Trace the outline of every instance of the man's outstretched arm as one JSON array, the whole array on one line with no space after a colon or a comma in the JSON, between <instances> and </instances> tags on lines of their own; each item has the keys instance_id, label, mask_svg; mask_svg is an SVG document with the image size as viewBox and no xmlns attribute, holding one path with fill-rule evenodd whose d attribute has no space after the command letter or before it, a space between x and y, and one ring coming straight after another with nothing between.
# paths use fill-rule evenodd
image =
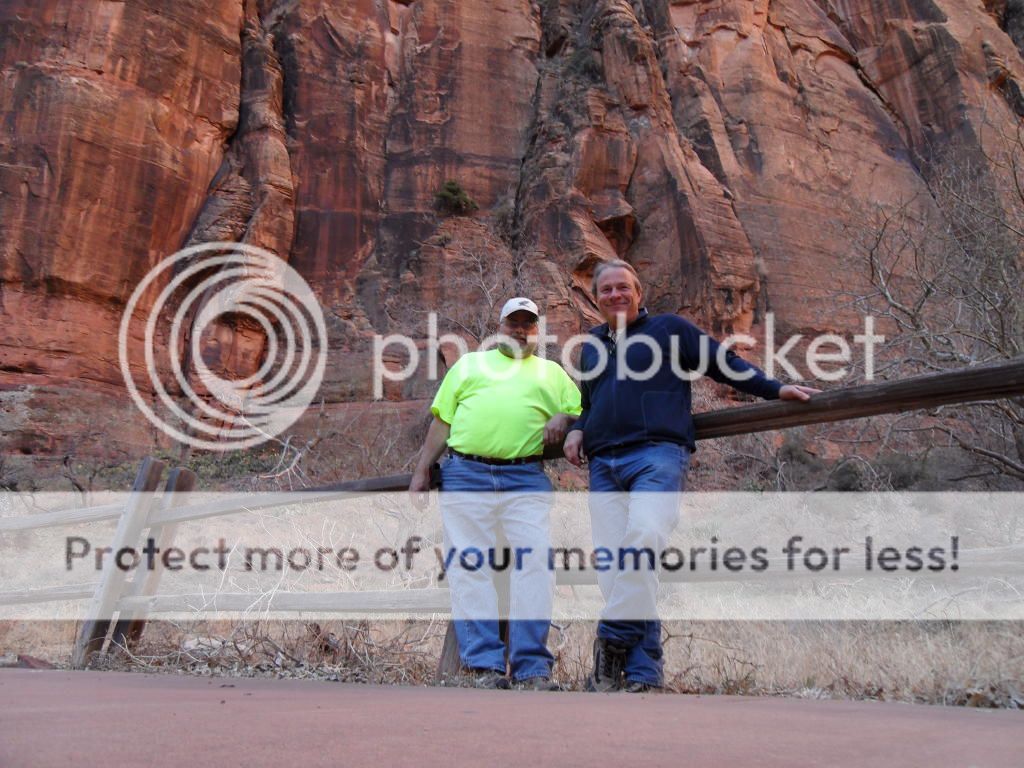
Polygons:
<instances>
[{"instance_id":1,"label":"man's outstretched arm","mask_svg":"<svg viewBox=\"0 0 1024 768\"><path fill-rule=\"evenodd\" d=\"M703 370L714 380L729 385L742 392L766 399L775 399L805 402L822 390L801 385L784 385L775 379L769 378L757 367L748 362L731 350L722 350L720 343L685 319L679 317L675 332L680 341L682 362L691 370Z\"/></svg>"}]
</instances>

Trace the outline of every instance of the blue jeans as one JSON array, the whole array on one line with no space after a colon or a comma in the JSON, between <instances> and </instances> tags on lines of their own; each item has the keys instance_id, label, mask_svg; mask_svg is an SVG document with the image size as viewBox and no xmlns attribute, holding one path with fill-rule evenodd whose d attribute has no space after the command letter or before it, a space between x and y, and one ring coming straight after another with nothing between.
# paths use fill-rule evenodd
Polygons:
<instances>
[{"instance_id":1,"label":"blue jeans","mask_svg":"<svg viewBox=\"0 0 1024 768\"><path fill-rule=\"evenodd\" d=\"M603 546L615 553L633 548L654 553L654 568L641 559L639 567L621 567L617 553L615 567L598 572L598 582L605 600L605 608L598 626L597 635L627 650L625 673L627 680L663 686L661 626L657 617L658 559L679 519L679 493L683 492L690 453L685 446L667 442L648 442L590 457L590 509L595 550Z\"/></svg>"},{"instance_id":2,"label":"blue jeans","mask_svg":"<svg viewBox=\"0 0 1024 768\"><path fill-rule=\"evenodd\" d=\"M513 555L507 559L499 552L491 563L499 569L507 562L510 576L509 636L508 663L514 680L550 675L553 657L546 645L550 626L554 581L553 572L546 566L550 541L549 517L552 487L540 464L495 466L453 456L446 459L441 468L442 487L441 506L446 556L455 552L446 572L452 600L453 620L463 665L473 669L506 672L506 650L499 633L499 610L490 563L480 568L471 556L464 564L460 555L474 548L487 555L496 548L496 528L500 523ZM516 550L524 551L517 563Z\"/></svg>"}]
</instances>

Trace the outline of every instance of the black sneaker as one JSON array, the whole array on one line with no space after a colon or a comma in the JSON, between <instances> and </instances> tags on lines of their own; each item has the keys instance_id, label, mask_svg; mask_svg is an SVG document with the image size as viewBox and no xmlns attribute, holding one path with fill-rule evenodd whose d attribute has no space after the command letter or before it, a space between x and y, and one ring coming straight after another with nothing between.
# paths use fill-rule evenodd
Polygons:
<instances>
[{"instance_id":1,"label":"black sneaker","mask_svg":"<svg viewBox=\"0 0 1024 768\"><path fill-rule=\"evenodd\" d=\"M559 691L563 690L561 686L546 676L538 676L527 678L516 682L515 687L520 690L549 691Z\"/></svg>"},{"instance_id":2,"label":"black sneaker","mask_svg":"<svg viewBox=\"0 0 1024 768\"><path fill-rule=\"evenodd\" d=\"M626 651L603 638L596 638L594 645L594 663L593 670L587 682L587 690L595 692L608 692L620 690L622 686L622 679L626 656Z\"/></svg>"},{"instance_id":3,"label":"black sneaker","mask_svg":"<svg viewBox=\"0 0 1024 768\"><path fill-rule=\"evenodd\" d=\"M488 670L470 670L467 674L465 678L468 687L483 689L491 689L508 690L510 687L510 681L504 674L495 670Z\"/></svg>"},{"instance_id":4,"label":"black sneaker","mask_svg":"<svg viewBox=\"0 0 1024 768\"><path fill-rule=\"evenodd\" d=\"M622 690L627 693L646 693L659 690L658 687L642 681L634 680L627 680Z\"/></svg>"}]
</instances>

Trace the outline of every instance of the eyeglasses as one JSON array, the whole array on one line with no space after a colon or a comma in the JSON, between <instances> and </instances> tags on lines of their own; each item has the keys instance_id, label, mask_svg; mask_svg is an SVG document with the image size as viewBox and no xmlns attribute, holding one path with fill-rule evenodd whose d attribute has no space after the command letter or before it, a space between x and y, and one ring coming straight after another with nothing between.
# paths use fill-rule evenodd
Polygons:
<instances>
[{"instance_id":1,"label":"eyeglasses","mask_svg":"<svg viewBox=\"0 0 1024 768\"><path fill-rule=\"evenodd\" d=\"M534 318L523 320L514 320L510 318L506 318L501 322L510 328L528 330L538 325L538 319Z\"/></svg>"}]
</instances>

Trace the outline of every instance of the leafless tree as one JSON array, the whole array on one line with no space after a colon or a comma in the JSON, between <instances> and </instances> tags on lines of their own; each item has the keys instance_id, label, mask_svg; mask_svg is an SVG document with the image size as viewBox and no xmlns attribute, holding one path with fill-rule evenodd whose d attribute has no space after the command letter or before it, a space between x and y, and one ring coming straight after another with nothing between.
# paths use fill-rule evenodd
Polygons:
<instances>
[{"instance_id":1,"label":"leafless tree","mask_svg":"<svg viewBox=\"0 0 1024 768\"><path fill-rule=\"evenodd\" d=\"M469 336L473 341L479 342L496 332L498 312L505 301L514 296L529 295L534 284L524 266L463 242L455 241L445 246L446 264L446 302L438 313L439 323L448 327L442 329Z\"/></svg>"},{"instance_id":2,"label":"leafless tree","mask_svg":"<svg viewBox=\"0 0 1024 768\"><path fill-rule=\"evenodd\" d=\"M867 271L873 291L855 299L861 310L887 321L884 363L876 369L883 377L953 369L1018 357L1024 353L1024 134L1020 125L1012 135L991 126L992 137L982 151L955 146L935 155L925 169L930 198L908 200L894 207L876 206L860 211L847 226L854 257ZM1004 475L1024 481L1024 399L1017 398L942 409L925 429L997 468Z\"/></svg>"}]
</instances>

